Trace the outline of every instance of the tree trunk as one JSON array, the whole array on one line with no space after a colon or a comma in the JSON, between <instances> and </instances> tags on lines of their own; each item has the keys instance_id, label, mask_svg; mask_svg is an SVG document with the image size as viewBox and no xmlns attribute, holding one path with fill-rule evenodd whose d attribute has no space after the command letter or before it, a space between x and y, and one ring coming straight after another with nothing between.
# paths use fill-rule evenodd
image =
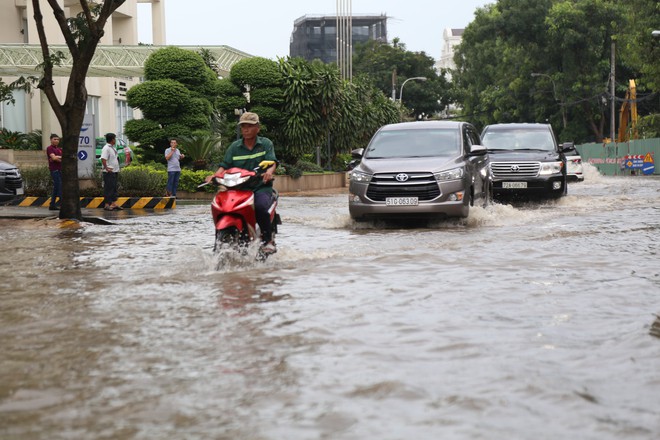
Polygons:
<instances>
[{"instance_id":1,"label":"tree trunk","mask_svg":"<svg viewBox=\"0 0 660 440\"><path fill-rule=\"evenodd\" d=\"M60 104L53 87L53 66L61 63L50 51L43 23L43 16L41 12L40 0L32 0L35 21L43 56L43 75L38 86L45 93L62 129L61 143L63 152L62 161L62 198L59 218L82 220L78 174L78 146L80 130L82 126L87 98L85 82L88 70L97 46L103 35L103 29L110 15L126 1L124 0L104 0L98 9L93 10L89 6L99 3L86 0L79 0L82 11L78 16L79 24L87 28L82 30L71 27L58 0L47 0L59 25L72 58L72 66L64 103Z\"/></svg>"}]
</instances>

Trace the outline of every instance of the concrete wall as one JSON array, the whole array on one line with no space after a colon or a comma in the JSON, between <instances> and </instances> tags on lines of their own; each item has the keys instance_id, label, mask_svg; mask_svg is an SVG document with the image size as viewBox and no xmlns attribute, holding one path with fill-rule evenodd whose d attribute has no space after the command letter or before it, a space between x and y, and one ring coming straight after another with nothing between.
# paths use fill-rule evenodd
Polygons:
<instances>
[{"instance_id":1,"label":"concrete wall","mask_svg":"<svg viewBox=\"0 0 660 440\"><path fill-rule=\"evenodd\" d=\"M0 149L0 160L16 165L20 168L24 168L44 166L48 166L48 163L45 151L23 150Z\"/></svg>"},{"instance_id":2,"label":"concrete wall","mask_svg":"<svg viewBox=\"0 0 660 440\"><path fill-rule=\"evenodd\" d=\"M346 173L332 173L334 174L312 175L304 175L297 179L294 179L288 176L281 176L279 175L275 177L274 188L278 190L281 194L290 193L296 193L300 192L341 189L347 186L347 180ZM186 199L209 200L213 199L214 193L203 192L189 193L181 191L177 191L177 197L180 199Z\"/></svg>"}]
</instances>

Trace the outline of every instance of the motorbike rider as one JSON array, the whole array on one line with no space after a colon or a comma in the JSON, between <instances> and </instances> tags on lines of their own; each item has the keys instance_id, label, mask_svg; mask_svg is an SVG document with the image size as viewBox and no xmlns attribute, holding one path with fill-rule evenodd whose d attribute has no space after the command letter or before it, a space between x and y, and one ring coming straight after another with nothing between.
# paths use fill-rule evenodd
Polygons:
<instances>
[{"instance_id":1,"label":"motorbike rider","mask_svg":"<svg viewBox=\"0 0 660 440\"><path fill-rule=\"evenodd\" d=\"M263 173L261 182L253 189L254 193L255 213L257 222L262 232L262 251L266 253L273 253L277 251L272 235L272 227L268 210L271 204L273 195L273 184L274 174L277 166L277 162L272 141L265 137L258 136L260 129L259 115L252 112L245 112L240 116L239 123L242 138L235 141L229 146L221 163L216 173L220 173L227 169L234 167L251 170L257 168L260 162L266 160L276 162ZM205 182L210 182L214 176L206 176Z\"/></svg>"}]
</instances>

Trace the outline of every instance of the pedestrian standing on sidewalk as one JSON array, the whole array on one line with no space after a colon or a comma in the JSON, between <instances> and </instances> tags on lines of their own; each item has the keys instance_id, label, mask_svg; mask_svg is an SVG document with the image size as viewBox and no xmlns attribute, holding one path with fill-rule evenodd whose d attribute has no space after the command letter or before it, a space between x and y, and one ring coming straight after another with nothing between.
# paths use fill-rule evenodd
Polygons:
<instances>
[{"instance_id":1,"label":"pedestrian standing on sidewalk","mask_svg":"<svg viewBox=\"0 0 660 440\"><path fill-rule=\"evenodd\" d=\"M115 146L116 142L116 135L113 133L106 133L106 145L102 148L101 159L103 170L104 198L104 209L108 211L119 210L124 209L116 204L118 197L118 191L117 187L118 181L118 176L120 169L117 150Z\"/></svg>"},{"instance_id":2,"label":"pedestrian standing on sidewalk","mask_svg":"<svg viewBox=\"0 0 660 440\"><path fill-rule=\"evenodd\" d=\"M60 137L56 134L50 134L50 144L47 148L46 153L48 160L48 164L52 180L53 188L49 208L49 210L60 210L60 202L62 194L62 177L61 173L62 159L62 150L59 145Z\"/></svg>"},{"instance_id":3,"label":"pedestrian standing on sidewalk","mask_svg":"<svg viewBox=\"0 0 660 440\"><path fill-rule=\"evenodd\" d=\"M167 161L167 165L168 177L165 197L172 197L176 198L176 194L181 173L180 160L185 157L178 148L178 143L176 139L170 139L170 147L166 149L164 154Z\"/></svg>"}]
</instances>

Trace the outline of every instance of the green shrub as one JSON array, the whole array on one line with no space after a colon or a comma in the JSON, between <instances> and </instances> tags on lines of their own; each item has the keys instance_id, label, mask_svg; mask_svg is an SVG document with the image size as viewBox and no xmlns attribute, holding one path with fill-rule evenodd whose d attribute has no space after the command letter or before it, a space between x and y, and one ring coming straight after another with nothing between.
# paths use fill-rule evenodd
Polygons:
<instances>
[{"instance_id":1,"label":"green shrub","mask_svg":"<svg viewBox=\"0 0 660 440\"><path fill-rule=\"evenodd\" d=\"M48 166L42 166L38 167L27 167L21 170L21 174L24 182L25 195L29 196L40 197L50 196L52 193L52 180Z\"/></svg>"},{"instance_id":2,"label":"green shrub","mask_svg":"<svg viewBox=\"0 0 660 440\"><path fill-rule=\"evenodd\" d=\"M284 174L289 176L293 178L294 179L300 178L303 174L303 170L296 165L285 164L283 163L277 168L279 169L280 167L284 168L285 172Z\"/></svg>"},{"instance_id":3,"label":"green shrub","mask_svg":"<svg viewBox=\"0 0 660 440\"><path fill-rule=\"evenodd\" d=\"M213 172L206 170L191 171L193 170L183 169L180 177L178 189L181 191L191 192L202 191L198 190L197 186L204 182L206 177ZM203 187L203 191L211 192L215 192L215 188L210 185Z\"/></svg>"},{"instance_id":4,"label":"green shrub","mask_svg":"<svg viewBox=\"0 0 660 440\"><path fill-rule=\"evenodd\" d=\"M302 171L305 172L320 173L324 172L324 169L315 163L301 159L297 161L296 166L298 168Z\"/></svg>"},{"instance_id":5,"label":"green shrub","mask_svg":"<svg viewBox=\"0 0 660 440\"><path fill-rule=\"evenodd\" d=\"M162 196L165 190L167 181L167 173L162 171L152 169L146 166L125 167L119 174L118 187L120 196L129 197L137 197L146 196L155 197Z\"/></svg>"}]
</instances>

